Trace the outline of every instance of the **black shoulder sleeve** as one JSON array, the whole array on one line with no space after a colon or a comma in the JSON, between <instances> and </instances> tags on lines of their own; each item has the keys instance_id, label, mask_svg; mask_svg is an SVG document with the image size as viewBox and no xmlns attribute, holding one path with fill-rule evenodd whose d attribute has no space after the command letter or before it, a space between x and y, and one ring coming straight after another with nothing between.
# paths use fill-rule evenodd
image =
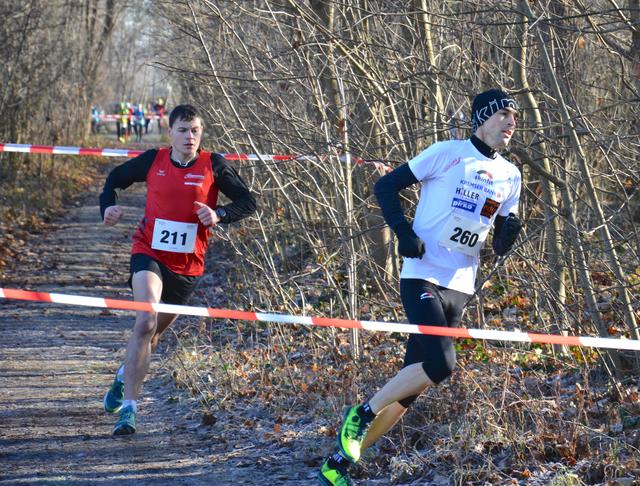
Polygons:
<instances>
[{"instance_id":1,"label":"black shoulder sleeve","mask_svg":"<svg viewBox=\"0 0 640 486\"><path fill-rule=\"evenodd\" d=\"M254 197L249 190L247 186L238 173L228 164L226 160L221 154L212 153L212 167L216 184L220 191L232 201L229 205L219 206L225 209L226 213L225 217L221 219L221 223L232 223L248 216L255 212L256 208L256 202Z\"/></svg>"},{"instance_id":2,"label":"black shoulder sleeve","mask_svg":"<svg viewBox=\"0 0 640 486\"><path fill-rule=\"evenodd\" d=\"M374 186L374 192L386 222L391 229L397 233L398 227L408 225L406 218L404 216L400 200L399 193L401 190L418 182L408 164L404 164L379 179Z\"/></svg>"},{"instance_id":3,"label":"black shoulder sleeve","mask_svg":"<svg viewBox=\"0 0 640 486\"><path fill-rule=\"evenodd\" d=\"M104 217L104 210L108 207L116 204L117 198L116 189L125 189L136 182L144 182L157 153L156 148L145 152L133 158L114 168L108 175L99 198L101 215Z\"/></svg>"}]
</instances>

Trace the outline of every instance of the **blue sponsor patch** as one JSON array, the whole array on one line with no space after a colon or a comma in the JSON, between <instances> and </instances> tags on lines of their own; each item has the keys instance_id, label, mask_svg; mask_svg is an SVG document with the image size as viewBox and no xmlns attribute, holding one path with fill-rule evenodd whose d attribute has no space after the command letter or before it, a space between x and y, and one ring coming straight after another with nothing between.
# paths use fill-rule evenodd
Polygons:
<instances>
[{"instance_id":1,"label":"blue sponsor patch","mask_svg":"<svg viewBox=\"0 0 640 486\"><path fill-rule=\"evenodd\" d=\"M461 199L457 198L453 198L452 205L452 207L457 208L463 209L463 210L471 212L475 212L477 205L476 203L471 202Z\"/></svg>"}]
</instances>

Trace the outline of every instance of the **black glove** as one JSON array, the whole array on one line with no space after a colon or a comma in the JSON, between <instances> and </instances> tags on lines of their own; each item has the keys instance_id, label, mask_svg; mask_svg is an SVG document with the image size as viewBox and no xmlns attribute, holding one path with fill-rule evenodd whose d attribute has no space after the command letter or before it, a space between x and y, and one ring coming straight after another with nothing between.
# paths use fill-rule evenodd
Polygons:
<instances>
[{"instance_id":1,"label":"black glove","mask_svg":"<svg viewBox=\"0 0 640 486\"><path fill-rule=\"evenodd\" d=\"M511 249L517 238L522 227L521 222L515 214L511 213L505 218L501 218L499 215L496 219L495 230L492 245L495 253L500 256L504 255Z\"/></svg>"},{"instance_id":2,"label":"black glove","mask_svg":"<svg viewBox=\"0 0 640 486\"><path fill-rule=\"evenodd\" d=\"M425 252L424 242L418 237L409 224L405 221L397 226L395 231L398 238L398 252L401 256L409 258L421 258Z\"/></svg>"}]
</instances>

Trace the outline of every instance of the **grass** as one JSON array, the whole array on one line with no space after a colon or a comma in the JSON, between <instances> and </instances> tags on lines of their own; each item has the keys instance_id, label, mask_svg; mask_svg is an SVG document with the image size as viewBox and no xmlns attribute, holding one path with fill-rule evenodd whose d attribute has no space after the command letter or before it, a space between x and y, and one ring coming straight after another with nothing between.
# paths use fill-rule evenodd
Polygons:
<instances>
[{"instance_id":1,"label":"grass","mask_svg":"<svg viewBox=\"0 0 640 486\"><path fill-rule=\"evenodd\" d=\"M353 478L386 478L390 484L408 484L420 480L431 481L414 484L559 484L613 484L640 473L640 427L631 421L624 426L621 410L631 417L640 415L640 404L635 386L627 387L628 395L622 399L615 399L595 362L577 366L571 357L556 358L548 348L537 346L527 351L515 347L485 345L482 354L474 346L459 352L459 366L452 378L438 388L431 388L418 400L399 426L363 455L364 460L351 470ZM269 326L251 323L226 323L203 321L199 327L186 328L178 340L171 364L176 382L198 397L203 414L232 409L241 414L243 409L265 408L267 414L313 417L313 434L299 437L294 446L316 450L317 441L326 455L332 451L335 432L345 406L367 398L398 370L402 361L403 346L394 339L383 337L367 339L359 362L353 363L347 351L348 333L337 331L334 344L329 340L322 344L315 336L316 332L327 333L331 330Z\"/></svg>"}]
</instances>

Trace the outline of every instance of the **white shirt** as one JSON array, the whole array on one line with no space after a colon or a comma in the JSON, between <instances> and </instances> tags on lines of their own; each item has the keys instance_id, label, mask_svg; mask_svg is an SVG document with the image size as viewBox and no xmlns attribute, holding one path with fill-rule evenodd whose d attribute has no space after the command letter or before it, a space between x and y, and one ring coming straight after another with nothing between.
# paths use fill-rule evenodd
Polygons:
<instances>
[{"instance_id":1,"label":"white shirt","mask_svg":"<svg viewBox=\"0 0 640 486\"><path fill-rule=\"evenodd\" d=\"M479 258L479 252L497 215L506 217L510 213L517 213L521 188L521 174L517 167L498 154L492 159L483 155L469 140L451 140L434 144L408 162L411 171L422 186L413 224L414 231L425 243L425 253L422 258L404 258L401 277L427 280L441 286L469 294L473 294Z\"/></svg>"}]
</instances>

